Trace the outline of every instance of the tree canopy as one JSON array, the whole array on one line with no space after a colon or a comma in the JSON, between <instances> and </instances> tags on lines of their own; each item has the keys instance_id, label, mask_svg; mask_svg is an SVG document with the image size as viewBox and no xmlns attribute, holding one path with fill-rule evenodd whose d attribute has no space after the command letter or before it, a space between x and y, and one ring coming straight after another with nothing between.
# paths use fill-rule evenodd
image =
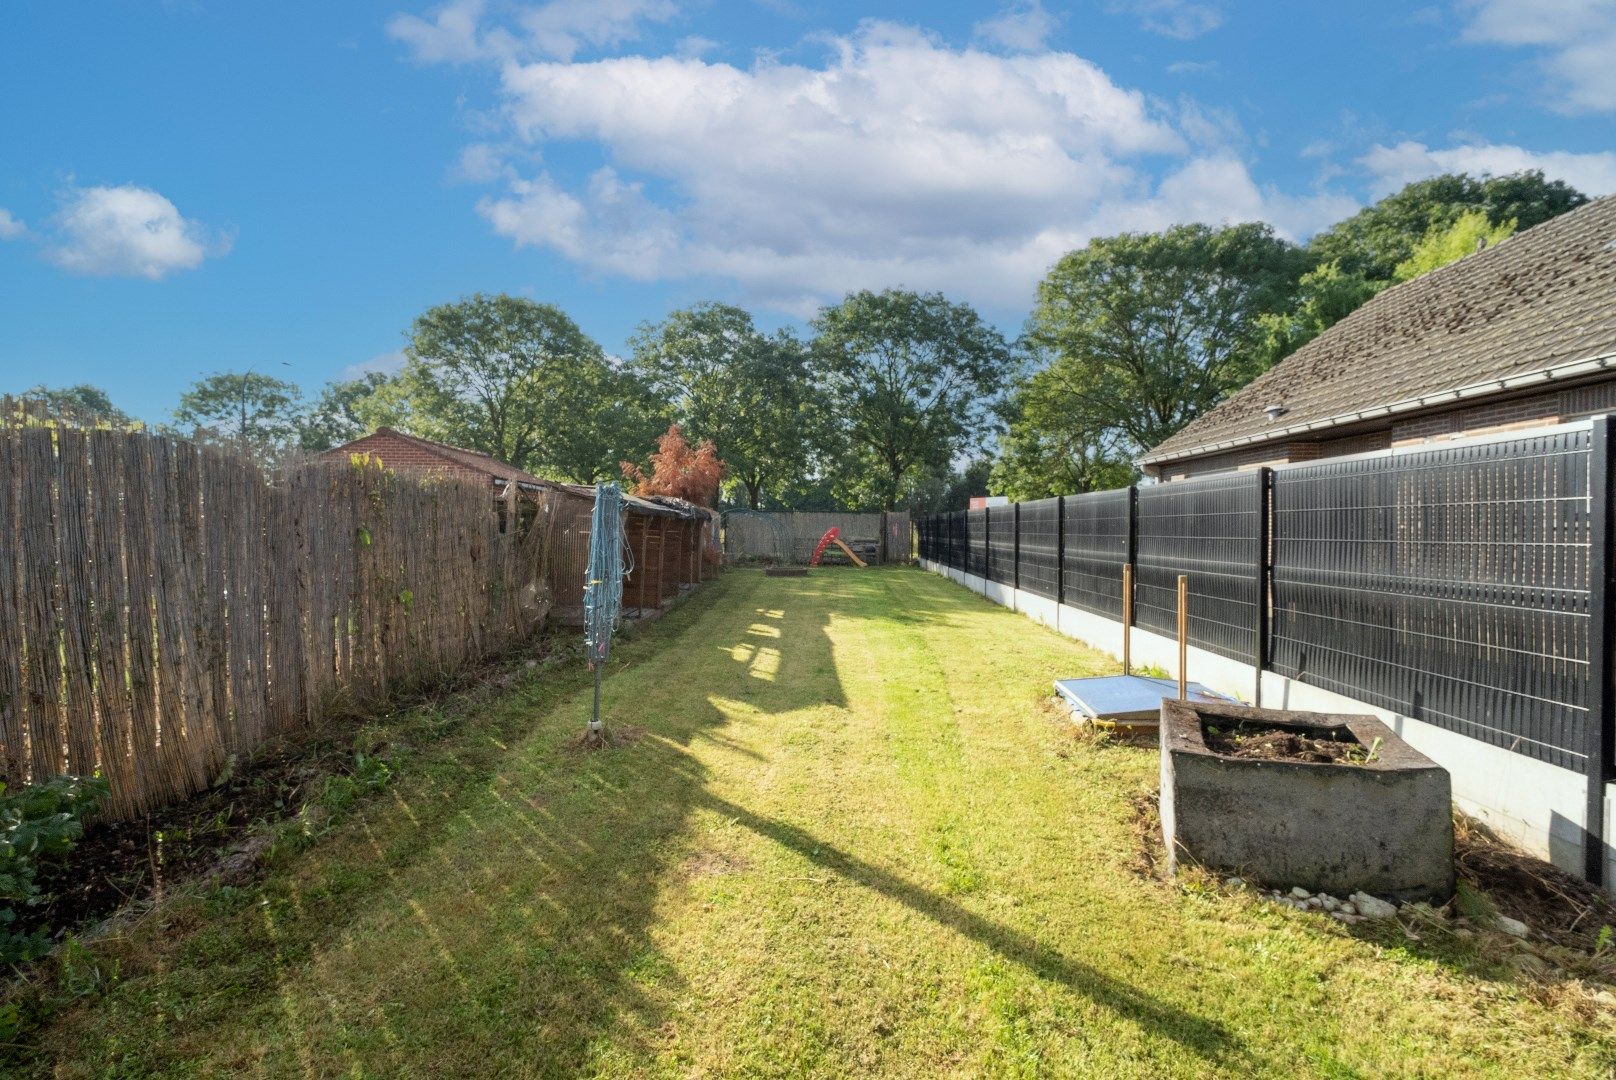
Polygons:
<instances>
[{"instance_id":1,"label":"tree canopy","mask_svg":"<svg viewBox=\"0 0 1616 1080\"><path fill-rule=\"evenodd\" d=\"M354 440L393 420L396 410L389 398L393 379L384 373L368 372L355 379L330 382L304 415L299 425L299 442L302 449L313 452L324 451Z\"/></svg>"},{"instance_id":2,"label":"tree canopy","mask_svg":"<svg viewBox=\"0 0 1616 1080\"><path fill-rule=\"evenodd\" d=\"M99 427L130 428L136 426L135 419L114 405L105 390L90 384L82 384L53 388L40 384L22 391L17 404L31 415L78 427Z\"/></svg>"},{"instance_id":3,"label":"tree canopy","mask_svg":"<svg viewBox=\"0 0 1616 1080\"><path fill-rule=\"evenodd\" d=\"M617 366L559 307L519 297L479 294L432 308L415 320L401 374L377 392L367 418L389 415L397 425L430 438L485 453L529 471L587 483L615 474L618 460L644 454L660 424L653 400L633 375Z\"/></svg>"},{"instance_id":4,"label":"tree canopy","mask_svg":"<svg viewBox=\"0 0 1616 1080\"><path fill-rule=\"evenodd\" d=\"M824 376L827 397L845 445L838 459L840 479L850 501L873 501L885 509L895 508L907 479L918 470L942 470L955 458L977 447L994 422L993 406L1014 362L1007 341L968 305L950 302L940 294L891 289L880 292L861 291L849 294L841 304L823 309L814 321L813 358Z\"/></svg>"},{"instance_id":5,"label":"tree canopy","mask_svg":"<svg viewBox=\"0 0 1616 1080\"><path fill-rule=\"evenodd\" d=\"M249 370L245 372L215 374L197 381L182 395L173 415L176 425L198 437L211 438L230 443L257 457L274 460L296 439L302 417L302 393L293 383Z\"/></svg>"},{"instance_id":6,"label":"tree canopy","mask_svg":"<svg viewBox=\"0 0 1616 1080\"><path fill-rule=\"evenodd\" d=\"M400 377L401 401L408 423L421 434L485 453L530 471L545 461L544 440L569 419L561 406L562 391L592 365L605 363L602 351L564 312L552 305L503 294L480 294L431 308L416 319L405 351L408 358Z\"/></svg>"},{"instance_id":7,"label":"tree canopy","mask_svg":"<svg viewBox=\"0 0 1616 1080\"><path fill-rule=\"evenodd\" d=\"M748 505L756 510L766 495L779 495L792 477L808 468L816 425L816 388L808 374L806 348L786 331L770 335L758 331L749 312L732 305L709 302L674 311L658 324L643 324L632 342L634 367L693 437L713 440L722 449L730 476L745 488Z\"/></svg>"},{"instance_id":8,"label":"tree canopy","mask_svg":"<svg viewBox=\"0 0 1616 1080\"><path fill-rule=\"evenodd\" d=\"M657 450L650 455L651 470L648 474L636 463L625 461L621 463L623 476L634 483L634 493L643 496L666 496L680 498L700 506L712 506L716 501L726 468L711 440L703 440L694 446L686 439L678 425L672 425L657 440Z\"/></svg>"},{"instance_id":9,"label":"tree canopy","mask_svg":"<svg viewBox=\"0 0 1616 1080\"><path fill-rule=\"evenodd\" d=\"M1494 225L1484 211L1476 210L1463 213L1447 226L1434 226L1414 247L1409 257L1397 265L1393 275L1397 282L1407 281L1453 262L1499 242L1513 234L1517 228L1515 218Z\"/></svg>"},{"instance_id":10,"label":"tree canopy","mask_svg":"<svg viewBox=\"0 0 1616 1080\"><path fill-rule=\"evenodd\" d=\"M1043 443L1102 459L1154 446L1261 371L1262 317L1287 311L1295 300L1297 280L1307 264L1306 254L1262 224L1243 224L1220 229L1186 224L1155 234L1128 234L1098 239L1059 260L1040 285L1028 337L1050 362L1019 388L1016 407L1022 422L1012 434L1027 439L1030 428L1044 431Z\"/></svg>"},{"instance_id":11,"label":"tree canopy","mask_svg":"<svg viewBox=\"0 0 1616 1080\"><path fill-rule=\"evenodd\" d=\"M1562 181L1548 181L1541 171L1532 170L1503 176L1477 178L1466 174L1447 174L1416 181L1314 236L1307 245L1320 263L1336 262L1344 274L1359 274L1369 281L1394 281L1397 268L1432 231L1449 228L1466 212L1480 211L1494 227L1513 220L1519 229L1529 228L1587 202L1588 197Z\"/></svg>"}]
</instances>

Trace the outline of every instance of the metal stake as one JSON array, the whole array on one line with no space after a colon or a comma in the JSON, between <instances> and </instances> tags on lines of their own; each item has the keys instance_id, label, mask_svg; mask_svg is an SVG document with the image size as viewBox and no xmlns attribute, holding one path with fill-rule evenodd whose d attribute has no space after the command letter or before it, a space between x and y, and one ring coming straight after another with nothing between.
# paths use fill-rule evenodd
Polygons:
<instances>
[{"instance_id":1,"label":"metal stake","mask_svg":"<svg viewBox=\"0 0 1616 1080\"><path fill-rule=\"evenodd\" d=\"M1181 702L1187 699L1187 651L1188 585L1189 579L1187 575L1179 575L1177 579L1178 603L1177 625L1178 643L1178 698Z\"/></svg>"}]
</instances>

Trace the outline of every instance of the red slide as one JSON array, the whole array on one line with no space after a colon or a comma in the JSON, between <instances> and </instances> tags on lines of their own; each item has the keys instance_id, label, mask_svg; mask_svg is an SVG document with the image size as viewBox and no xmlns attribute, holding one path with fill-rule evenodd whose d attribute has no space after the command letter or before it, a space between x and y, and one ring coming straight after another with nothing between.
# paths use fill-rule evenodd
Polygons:
<instances>
[{"instance_id":1,"label":"red slide","mask_svg":"<svg viewBox=\"0 0 1616 1080\"><path fill-rule=\"evenodd\" d=\"M838 539L840 534L839 527L833 526L824 534L816 546L809 562L809 566L818 566L824 552L832 542Z\"/></svg>"}]
</instances>

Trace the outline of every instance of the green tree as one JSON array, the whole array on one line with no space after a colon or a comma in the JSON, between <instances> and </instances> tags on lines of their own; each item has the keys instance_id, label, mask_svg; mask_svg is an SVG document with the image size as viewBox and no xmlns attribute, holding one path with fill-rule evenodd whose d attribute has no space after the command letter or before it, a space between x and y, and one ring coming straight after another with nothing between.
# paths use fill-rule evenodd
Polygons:
<instances>
[{"instance_id":1,"label":"green tree","mask_svg":"<svg viewBox=\"0 0 1616 1080\"><path fill-rule=\"evenodd\" d=\"M913 472L945 469L950 461L978 445L994 423L993 408L1001 388L1014 374L1014 356L1008 343L968 305L949 302L944 296L891 289L878 293L865 291L849 294L841 304L823 309L814 321L813 356L824 376L828 403L847 448L842 485L854 501L871 500L884 509L893 509Z\"/></svg>"},{"instance_id":2,"label":"green tree","mask_svg":"<svg viewBox=\"0 0 1616 1080\"><path fill-rule=\"evenodd\" d=\"M1104 432L1090 432L1079 429L1060 416L1039 416L1045 400L1039 397L1036 375L1025 393L1019 395L1022 411L1000 442L1000 453L988 478L993 493L1006 495L1014 502L1128 486L1138 475L1128 457L1118 450L1115 439Z\"/></svg>"},{"instance_id":3,"label":"green tree","mask_svg":"<svg viewBox=\"0 0 1616 1080\"><path fill-rule=\"evenodd\" d=\"M1395 281L1402 282L1447 265L1475 252L1498 243L1514 233L1517 224L1513 218L1497 225L1490 222L1485 212L1478 210L1462 214L1446 227L1434 227L1414 248L1409 257L1397 265L1394 274Z\"/></svg>"},{"instance_id":4,"label":"green tree","mask_svg":"<svg viewBox=\"0 0 1616 1080\"><path fill-rule=\"evenodd\" d=\"M90 384L78 384L72 386L53 388L39 384L22 392L18 404L33 416L55 420L74 427L109 427L125 429L136 426L136 421L131 416L115 406L105 390Z\"/></svg>"},{"instance_id":5,"label":"green tree","mask_svg":"<svg viewBox=\"0 0 1616 1080\"><path fill-rule=\"evenodd\" d=\"M1416 181L1313 237L1308 246L1321 263L1336 262L1345 274L1360 274L1369 281L1394 281L1397 266L1411 257L1416 246L1433 231L1451 227L1462 214L1481 210L1495 227L1511 220L1524 230L1587 202L1587 196L1561 181L1548 181L1540 170L1495 177L1478 178L1465 174L1447 174Z\"/></svg>"},{"instance_id":6,"label":"green tree","mask_svg":"<svg viewBox=\"0 0 1616 1080\"><path fill-rule=\"evenodd\" d=\"M1101 462L1156 445L1261 372L1262 316L1289 310L1308 259L1299 248L1275 236L1266 225L1244 224L1220 229L1184 224L1157 234L1127 234L1099 239L1061 259L1041 283L1028 334L1031 345L1051 360L1022 390L1013 438L1030 448L1059 449L1074 465L1076 448L1088 446Z\"/></svg>"},{"instance_id":7,"label":"green tree","mask_svg":"<svg viewBox=\"0 0 1616 1080\"><path fill-rule=\"evenodd\" d=\"M971 498L989 494L994 463L992 458L984 456L968 460L962 468L919 474L911 480L901 503L902 507L916 513L930 513L962 509L967 506Z\"/></svg>"},{"instance_id":8,"label":"green tree","mask_svg":"<svg viewBox=\"0 0 1616 1080\"><path fill-rule=\"evenodd\" d=\"M457 302L433 307L415 320L396 392L401 423L419 434L487 454L530 471L545 468L557 455L555 448L570 426L593 422L593 414L578 411L577 383L599 384L599 369L607 363L601 349L559 307L512 296L476 294Z\"/></svg>"},{"instance_id":9,"label":"green tree","mask_svg":"<svg viewBox=\"0 0 1616 1080\"><path fill-rule=\"evenodd\" d=\"M324 451L366 435L377 427L393 423L398 419L395 381L391 376L377 372L368 372L353 380L335 381L327 385L300 422L299 441L302 449L313 452Z\"/></svg>"},{"instance_id":10,"label":"green tree","mask_svg":"<svg viewBox=\"0 0 1616 1080\"><path fill-rule=\"evenodd\" d=\"M301 392L293 383L250 371L215 374L197 381L182 395L173 415L177 425L200 438L212 438L230 443L257 457L272 459L280 455L296 438L301 420Z\"/></svg>"},{"instance_id":11,"label":"green tree","mask_svg":"<svg viewBox=\"0 0 1616 1080\"><path fill-rule=\"evenodd\" d=\"M537 468L543 475L588 484L620 478L622 461L645 462L669 422L667 412L643 379L627 367L602 358L585 363L566 384L558 389L554 404L563 421L554 425L542 439Z\"/></svg>"},{"instance_id":12,"label":"green tree","mask_svg":"<svg viewBox=\"0 0 1616 1080\"><path fill-rule=\"evenodd\" d=\"M737 306L708 302L670 313L660 324L642 326L632 342L634 365L692 438L713 440L728 466L730 479L745 489L747 506L758 509L766 495L779 495L790 478L804 472L812 452L811 432L816 423L815 389L808 375L806 349L788 332L766 335L757 329L750 314Z\"/></svg>"},{"instance_id":13,"label":"green tree","mask_svg":"<svg viewBox=\"0 0 1616 1080\"><path fill-rule=\"evenodd\" d=\"M1388 283L1366 279L1361 272L1344 272L1338 262L1327 262L1309 271L1299 279L1296 306L1283 313L1266 313L1258 318L1262 336L1257 348L1257 355L1265 369L1310 341L1380 292Z\"/></svg>"}]
</instances>

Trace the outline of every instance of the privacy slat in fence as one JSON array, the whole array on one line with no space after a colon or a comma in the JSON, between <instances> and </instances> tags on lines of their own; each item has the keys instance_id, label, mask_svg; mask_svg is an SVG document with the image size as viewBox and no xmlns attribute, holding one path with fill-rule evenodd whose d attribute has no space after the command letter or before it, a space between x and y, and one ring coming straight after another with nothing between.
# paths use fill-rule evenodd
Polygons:
<instances>
[{"instance_id":1,"label":"privacy slat in fence","mask_svg":"<svg viewBox=\"0 0 1616 1080\"><path fill-rule=\"evenodd\" d=\"M305 722L338 699L381 694L402 682L443 673L510 646L532 632L544 612L545 529L500 529L487 486L475 481L391 474L375 466L313 465L274 479L235 454L144 435L32 427L0 429L0 778L10 785L67 771L103 771L113 788L109 817L130 817L213 782L230 758Z\"/></svg>"},{"instance_id":2,"label":"privacy slat in fence","mask_svg":"<svg viewBox=\"0 0 1616 1080\"><path fill-rule=\"evenodd\" d=\"M987 510L983 509L966 510L965 532L966 556L964 569L968 573L985 578L987 573L988 553L988 530Z\"/></svg>"},{"instance_id":3,"label":"privacy slat in fence","mask_svg":"<svg viewBox=\"0 0 1616 1080\"><path fill-rule=\"evenodd\" d=\"M1067 496L1064 500L1064 548L1061 554L1065 604L1117 618L1122 615L1122 569L1130 560L1132 488Z\"/></svg>"},{"instance_id":4,"label":"privacy slat in fence","mask_svg":"<svg viewBox=\"0 0 1616 1080\"><path fill-rule=\"evenodd\" d=\"M999 584L1013 585L1015 581L1015 547L1016 541L1015 506L1005 506L985 510L988 554L987 559L987 578Z\"/></svg>"},{"instance_id":5,"label":"privacy slat in fence","mask_svg":"<svg viewBox=\"0 0 1616 1080\"><path fill-rule=\"evenodd\" d=\"M1587 429L1505 441L1327 463L1280 471L1274 480L1273 666L1276 671L1562 766L1583 771L1588 698L1589 497Z\"/></svg>"},{"instance_id":6,"label":"privacy slat in fence","mask_svg":"<svg viewBox=\"0 0 1616 1080\"><path fill-rule=\"evenodd\" d=\"M1059 564L1058 544L1060 500L1054 498L1019 504L1019 541L1017 548L1019 588L1048 599L1057 599Z\"/></svg>"},{"instance_id":7,"label":"privacy slat in fence","mask_svg":"<svg viewBox=\"0 0 1616 1080\"><path fill-rule=\"evenodd\" d=\"M1139 626L1173 637L1177 632L1177 576L1189 576L1189 643L1239 660L1253 660L1257 622L1260 523L1262 512L1262 473L1250 471L1138 488L1136 516L1136 621Z\"/></svg>"}]
</instances>

